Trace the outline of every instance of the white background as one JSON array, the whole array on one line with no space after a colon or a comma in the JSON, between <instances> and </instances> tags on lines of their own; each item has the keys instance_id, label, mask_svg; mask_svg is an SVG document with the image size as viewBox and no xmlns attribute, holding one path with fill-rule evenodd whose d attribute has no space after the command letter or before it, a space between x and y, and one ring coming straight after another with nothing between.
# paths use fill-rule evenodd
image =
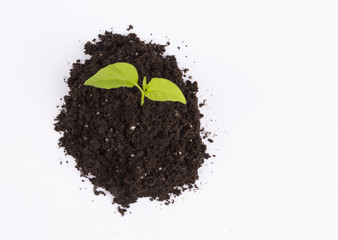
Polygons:
<instances>
[{"instance_id":1,"label":"white background","mask_svg":"<svg viewBox=\"0 0 338 240\"><path fill-rule=\"evenodd\" d=\"M0 125L1 170L0 181L0 239L83 239L227 239L231 240L254 239L261 240L338 239L338 27L338 8L336 1L266 0L150 1L99 0L91 1L0 0L0 64L1 68ZM130 23L134 25L136 33L144 40L165 43L167 35L172 44L167 53L177 56L181 68L188 67L195 80L199 82L201 99L208 98L203 125L217 134L215 145L209 146L209 152L218 155L201 170L201 189L195 193L187 192L172 205L166 206L143 199L131 207L132 213L123 217L115 213L116 207L111 204L111 196L95 196L88 181L82 182L73 160L65 157L62 150L57 147L58 134L53 131L53 120L57 113L56 106L67 92L63 79L68 73L72 62L79 58L84 59L83 44L98 35L99 31L113 28L122 34Z\"/></svg>"}]
</instances>

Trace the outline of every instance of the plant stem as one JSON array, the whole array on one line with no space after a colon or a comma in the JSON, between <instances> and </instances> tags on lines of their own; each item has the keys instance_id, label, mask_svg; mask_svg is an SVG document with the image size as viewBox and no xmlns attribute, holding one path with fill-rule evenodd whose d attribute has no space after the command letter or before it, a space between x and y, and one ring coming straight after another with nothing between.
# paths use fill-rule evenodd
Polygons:
<instances>
[{"instance_id":1,"label":"plant stem","mask_svg":"<svg viewBox=\"0 0 338 240\"><path fill-rule=\"evenodd\" d=\"M142 90L140 86L137 84L134 85L141 91L142 95L141 102L141 106L143 106L144 102L144 90Z\"/></svg>"},{"instance_id":2,"label":"plant stem","mask_svg":"<svg viewBox=\"0 0 338 240\"><path fill-rule=\"evenodd\" d=\"M142 107L144 103L144 95L145 97L144 92L142 92L141 105Z\"/></svg>"},{"instance_id":3,"label":"plant stem","mask_svg":"<svg viewBox=\"0 0 338 240\"><path fill-rule=\"evenodd\" d=\"M143 79L143 83L142 87L143 89L142 94L141 105L142 107L144 103L144 99L146 87L146 79L145 75Z\"/></svg>"},{"instance_id":4,"label":"plant stem","mask_svg":"<svg viewBox=\"0 0 338 240\"><path fill-rule=\"evenodd\" d=\"M135 85L141 92L143 95L143 90L141 88L138 84L135 84Z\"/></svg>"}]
</instances>

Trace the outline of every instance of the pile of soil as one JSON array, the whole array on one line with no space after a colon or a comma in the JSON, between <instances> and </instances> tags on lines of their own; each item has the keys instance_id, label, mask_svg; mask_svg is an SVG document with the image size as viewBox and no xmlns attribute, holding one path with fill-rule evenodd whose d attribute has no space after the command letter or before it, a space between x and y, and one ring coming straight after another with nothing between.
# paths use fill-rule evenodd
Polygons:
<instances>
[{"instance_id":1,"label":"pile of soil","mask_svg":"<svg viewBox=\"0 0 338 240\"><path fill-rule=\"evenodd\" d=\"M141 41L134 32L127 35L115 34L111 32L105 32L92 41L85 44L85 53L92 56L83 63L79 60L73 64L69 77L66 81L70 90L64 98L65 102L56 118L55 130L63 134L59 141L59 146L65 148L65 153L75 158L77 169L93 183L95 191L97 187L102 187L114 196L113 203L119 204L119 211L123 214L131 203L136 202L138 198L145 197L155 200L168 202L172 196L177 196L187 189L196 187L195 183L198 178L198 171L204 160L210 157L200 135L200 113L196 94L198 90L197 82L183 81L183 71L179 69L175 56L164 56L166 45L162 45ZM188 101L186 105L175 102L157 102L146 99L143 107L140 106L141 95L137 88L123 88L107 90L82 85L85 81L96 73L100 69L115 62L127 62L132 64L138 69L140 86L144 75L149 80L153 77L160 77L169 79L179 86Z\"/></svg>"}]
</instances>

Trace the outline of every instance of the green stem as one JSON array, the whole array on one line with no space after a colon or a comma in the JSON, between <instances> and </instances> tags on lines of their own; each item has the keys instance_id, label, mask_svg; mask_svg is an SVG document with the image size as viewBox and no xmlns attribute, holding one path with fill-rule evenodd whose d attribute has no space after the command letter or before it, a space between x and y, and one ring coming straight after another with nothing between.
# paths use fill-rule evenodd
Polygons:
<instances>
[{"instance_id":1,"label":"green stem","mask_svg":"<svg viewBox=\"0 0 338 240\"><path fill-rule=\"evenodd\" d=\"M141 106L143 106L144 102L145 93L146 87L146 78L144 75L143 82L142 88L143 87L142 93Z\"/></svg>"},{"instance_id":2,"label":"green stem","mask_svg":"<svg viewBox=\"0 0 338 240\"><path fill-rule=\"evenodd\" d=\"M145 97L144 92L142 92L141 105L142 107L144 103L144 95Z\"/></svg>"},{"instance_id":3,"label":"green stem","mask_svg":"<svg viewBox=\"0 0 338 240\"><path fill-rule=\"evenodd\" d=\"M143 90L141 88L138 84L135 84L135 85L141 92L143 95Z\"/></svg>"},{"instance_id":4,"label":"green stem","mask_svg":"<svg viewBox=\"0 0 338 240\"><path fill-rule=\"evenodd\" d=\"M144 90L142 90L142 88L137 84L134 85L140 90L142 95L141 102L141 106L143 106L144 102Z\"/></svg>"}]
</instances>

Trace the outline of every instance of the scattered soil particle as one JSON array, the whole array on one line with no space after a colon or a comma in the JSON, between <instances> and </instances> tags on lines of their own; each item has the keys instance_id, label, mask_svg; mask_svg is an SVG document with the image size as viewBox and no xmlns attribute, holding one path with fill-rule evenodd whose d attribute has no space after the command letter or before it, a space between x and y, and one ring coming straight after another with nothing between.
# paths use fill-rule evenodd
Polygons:
<instances>
[{"instance_id":1,"label":"scattered soil particle","mask_svg":"<svg viewBox=\"0 0 338 240\"><path fill-rule=\"evenodd\" d=\"M127 29L127 31L129 31L133 29L134 28L133 25L129 25Z\"/></svg>"},{"instance_id":2,"label":"scattered soil particle","mask_svg":"<svg viewBox=\"0 0 338 240\"><path fill-rule=\"evenodd\" d=\"M199 104L199 106L200 108L206 105L206 99L204 99L202 103Z\"/></svg>"},{"instance_id":3,"label":"scattered soil particle","mask_svg":"<svg viewBox=\"0 0 338 240\"><path fill-rule=\"evenodd\" d=\"M102 190L97 190L98 186L94 186L93 190L95 195L100 195L101 194L105 196L106 195L105 192L101 191Z\"/></svg>"},{"instance_id":4,"label":"scattered soil particle","mask_svg":"<svg viewBox=\"0 0 338 240\"><path fill-rule=\"evenodd\" d=\"M100 34L96 42L86 42L84 50L91 57L82 63L80 61L73 63L70 76L66 81L70 90L64 98L64 103L56 119L55 130L64 133L59 141L59 146L65 149L66 154L73 156L76 162L76 168L95 185L94 192L99 194L103 191L97 191L96 187L101 187L111 193L114 198L113 203L119 204L118 211L123 215L131 203L135 203L138 198L148 197L152 200L168 202L172 196L179 196L184 190L196 188L196 181L199 177L198 171L205 159L210 157L200 135L200 119L203 115L199 111L197 98L198 84L189 80L183 82L182 73L177 64L175 56L165 55L165 46L153 43L146 43L138 38L136 34L121 35L107 32ZM127 62L132 64L138 69L140 86L144 75L149 80L153 77L160 77L169 79L179 86L188 101L186 105L175 102L157 102L146 99L144 106L140 107L140 94L137 88L122 88L107 90L82 85L85 81L96 73L100 69L115 62Z\"/></svg>"},{"instance_id":5,"label":"scattered soil particle","mask_svg":"<svg viewBox=\"0 0 338 240\"><path fill-rule=\"evenodd\" d=\"M124 216L127 210L125 208L121 208L119 205L118 209L119 213L123 216Z\"/></svg>"},{"instance_id":6,"label":"scattered soil particle","mask_svg":"<svg viewBox=\"0 0 338 240\"><path fill-rule=\"evenodd\" d=\"M205 130L203 137L203 139L205 139L209 137L211 133L212 132L206 131Z\"/></svg>"}]
</instances>

